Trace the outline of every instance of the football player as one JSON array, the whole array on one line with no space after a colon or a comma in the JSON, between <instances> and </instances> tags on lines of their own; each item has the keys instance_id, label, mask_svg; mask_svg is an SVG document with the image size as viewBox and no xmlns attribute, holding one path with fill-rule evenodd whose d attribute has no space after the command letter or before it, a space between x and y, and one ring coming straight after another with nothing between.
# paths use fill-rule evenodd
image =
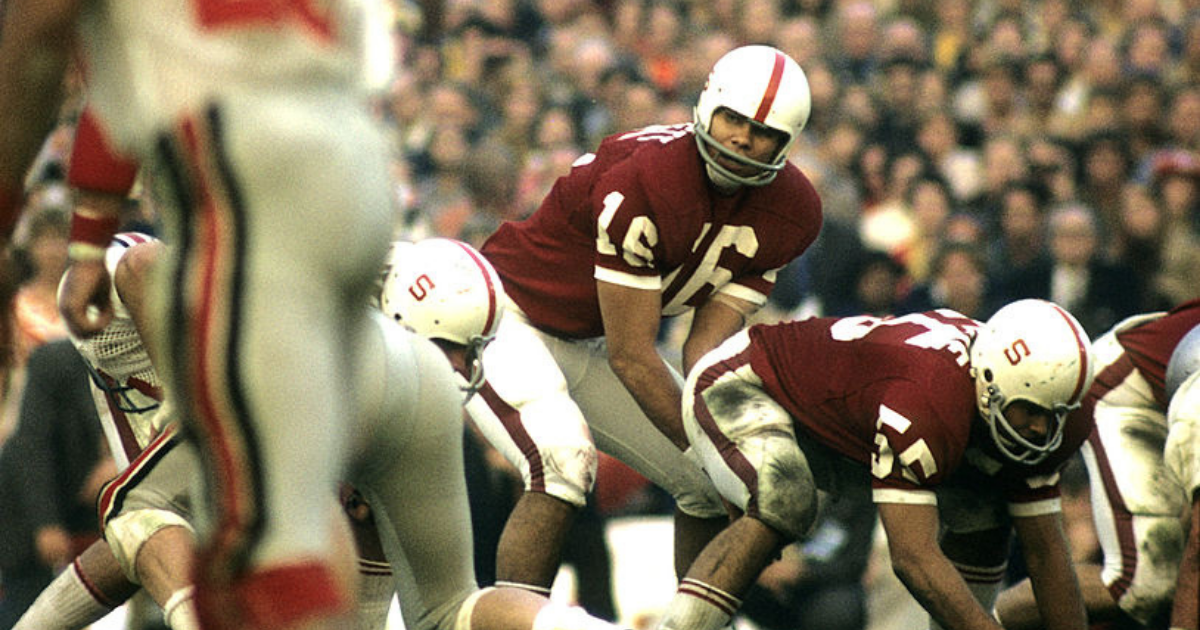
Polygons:
<instances>
[{"instance_id":1,"label":"football player","mask_svg":"<svg viewBox=\"0 0 1200 630\"><path fill-rule=\"evenodd\" d=\"M1166 624L1179 579L1190 579L1195 590L1195 575L1179 572L1181 553L1187 532L1180 518L1191 502L1186 488L1194 488L1190 471L1180 478L1186 485L1180 487L1170 474L1164 444L1190 445L1190 421L1175 425L1168 421L1168 363L1187 332L1200 323L1200 300L1189 301L1167 312L1144 314L1127 319L1096 340L1097 376L1078 413L1094 419L1096 429L1081 449L1088 472L1093 521L1103 553L1103 564L1080 564L1076 567L1091 619L1097 623L1123 616L1145 625ZM996 611L1007 628L1041 628L1029 585L1019 584L1003 593Z\"/></svg>"},{"instance_id":2,"label":"football player","mask_svg":"<svg viewBox=\"0 0 1200 630\"><path fill-rule=\"evenodd\" d=\"M460 241L443 238L429 238L417 244L400 241L393 243L385 267L384 280L380 295L380 305L383 312L413 331L431 340L442 349L459 375L460 388L466 395L465 404L469 407L484 382L483 350L494 338L505 310L503 288L494 268L474 248Z\"/></svg>"},{"instance_id":3,"label":"football player","mask_svg":"<svg viewBox=\"0 0 1200 630\"><path fill-rule=\"evenodd\" d=\"M662 629L717 630L729 622L747 588L785 542L806 536L822 499L869 488L886 534L894 572L942 628L999 629L990 612L1005 568L1010 530L1019 535L1048 628L1081 630L1085 623L1083 604L1071 567L1059 509L1057 473L1091 431L1086 417L1066 415L1081 402L1093 375L1088 336L1072 316L1049 301L1025 300L1008 304L984 324L947 309L895 317L819 318L753 327L738 333L698 362L685 385L683 420L694 453L726 499L743 513L705 548L682 581L661 622ZM939 523L951 539L939 549Z\"/></svg>"},{"instance_id":4,"label":"football player","mask_svg":"<svg viewBox=\"0 0 1200 630\"><path fill-rule=\"evenodd\" d=\"M574 630L613 630L610 624L518 589L477 589L474 580L460 447L461 410L449 367L431 344L405 332L376 312L371 319L376 330L361 353L368 359L356 369L368 404L352 427L352 480L383 510L375 514L395 576L386 562L360 558L359 628L380 628L386 619L392 591L399 591L407 627L449 630L568 628ZM105 264L114 282L109 295L112 317L100 334L74 341L92 368L95 395L113 451L121 454L123 472L103 490L99 503L106 541L93 547L57 580L22 621L27 628L78 628L97 619L143 584L163 609L168 624L177 630L198 628L190 603L192 594L188 564L194 533L190 498L199 466L189 444L180 440L154 367L160 356L147 340L154 338L146 307L148 282L163 257L163 244L143 234L119 234L107 250ZM455 317L459 325L446 327L472 339L490 332L502 314L498 279L479 253L462 243L438 241L409 247L415 256L404 264L426 283L433 277L458 298L447 304L425 303ZM97 128L86 128L76 141L71 178L87 204L119 203L126 195L136 168L122 168ZM466 271L451 284L447 272ZM411 482L418 470L427 484ZM462 298L483 295L482 301Z\"/></svg>"},{"instance_id":5,"label":"football player","mask_svg":"<svg viewBox=\"0 0 1200 630\"><path fill-rule=\"evenodd\" d=\"M769 46L748 46L729 51L713 67L690 124L652 126L607 137L595 151L579 158L528 220L503 224L480 249L497 271L511 302L483 361L488 376L469 412L482 433L523 475L524 491L500 536L496 581L547 594L558 569L563 539L596 478L597 448L619 459L672 494L676 503L676 569L681 571L728 518L718 495L697 465L682 453L687 445L680 418L681 375L656 351L662 319L690 313L690 328L682 347L683 369L744 325L745 319L765 303L779 269L803 253L817 235L822 221L820 199L807 177L786 159L809 118L810 94L804 72L789 56Z\"/></svg>"},{"instance_id":6,"label":"football player","mask_svg":"<svg viewBox=\"0 0 1200 630\"><path fill-rule=\"evenodd\" d=\"M161 206L171 245L156 307L165 362L158 367L201 454L206 490L197 503L207 522L195 564L195 603L200 620L210 629L335 628L354 622L353 559L343 552L351 544L340 515L327 509L325 487L333 491L347 466L348 423L358 404L351 382L358 352L375 327L363 306L387 248L392 218L386 142L370 107L366 48L369 6L354 0L241 0L237 2L172 0L147 5L137 0L17 0L5 4L0 46L0 205L0 238L12 224L21 179L56 113L67 59L82 51L89 99L120 149L140 159L162 163L167 202ZM104 213L77 212L73 219L71 256L74 272L64 290L65 321L81 336L98 333L112 314L104 307L110 280L102 259L118 221Z\"/></svg>"},{"instance_id":7,"label":"football player","mask_svg":"<svg viewBox=\"0 0 1200 630\"><path fill-rule=\"evenodd\" d=\"M475 586L461 449L461 394L455 390L449 365L435 347L375 314L376 329L357 381L371 402L352 432L354 453L350 478L375 509L372 514L389 563L368 562L361 567L364 575L381 572L388 583L394 578L406 627L433 630L615 630L615 626L527 591L510 588L479 588ZM161 408L153 418L156 434L124 471L102 491L100 506L108 545L76 564L78 577L65 577L55 595L46 595L45 615L64 612L49 609L76 582L103 586L103 593L115 593L114 605L143 583L162 605L169 625L177 630L197 628L186 604L191 596L186 565L194 531L190 507L191 481L199 469L194 453L178 437L172 419ZM463 356L480 349L502 313L498 279L479 253L463 243L439 239L402 248L413 255L402 263L418 280L412 287L424 287L452 300L430 299L421 303L422 313L446 323L434 337L464 338ZM160 244L140 236L120 234L109 251L117 284L113 294L115 318L102 334L80 342L90 360L98 359L96 373L105 396L120 400L122 415L143 418L122 394L134 379L112 377L121 366L142 365L146 350L127 316L140 299L126 279L151 273ZM382 628L393 589L382 591L378 584L359 590L359 628ZM80 627L108 610L93 606L91 618L80 617L61 627ZM27 618L27 628L46 628L46 618ZM131 274L117 262L134 259L139 271ZM422 317L409 308L407 324ZM424 483L411 482L419 472ZM173 586L167 591L150 583ZM107 560L97 555L109 548Z\"/></svg>"}]
</instances>

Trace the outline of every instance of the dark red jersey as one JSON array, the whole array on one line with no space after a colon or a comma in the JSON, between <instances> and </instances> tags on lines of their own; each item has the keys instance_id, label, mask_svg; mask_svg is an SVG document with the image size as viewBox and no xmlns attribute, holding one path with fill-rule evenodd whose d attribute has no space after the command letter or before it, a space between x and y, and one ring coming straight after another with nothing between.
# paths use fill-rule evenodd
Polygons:
<instances>
[{"instance_id":1,"label":"dark red jersey","mask_svg":"<svg viewBox=\"0 0 1200 630\"><path fill-rule=\"evenodd\" d=\"M496 268L508 293L537 327L566 337L583 338L604 335L595 283L598 279L631 287L662 291L663 316L677 315L702 304L712 293L723 292L761 305L765 302L779 269L803 253L816 238L821 224L821 202L812 184L797 168L789 163L770 185L744 188L724 196L708 180L690 124L651 127L606 138L595 152L579 158L569 174L558 180L538 210L525 221L504 223L481 249Z\"/></svg>"},{"instance_id":2,"label":"dark red jersey","mask_svg":"<svg viewBox=\"0 0 1200 630\"><path fill-rule=\"evenodd\" d=\"M868 317L824 318L752 327L749 333L753 342L750 362L754 372L764 380L764 389L794 417L798 429L844 456L870 467L875 489L913 490L935 486L959 465L977 415L974 383L969 373L969 343L980 323L947 310L887 319Z\"/></svg>"},{"instance_id":3,"label":"dark red jersey","mask_svg":"<svg viewBox=\"0 0 1200 630\"><path fill-rule=\"evenodd\" d=\"M1165 411L1168 402L1165 392L1165 377L1166 367L1172 353L1184 335L1200 323L1200 298L1180 304L1162 317L1147 322L1117 333L1117 339L1134 365L1150 385L1156 400ZM1104 386L1098 377L1095 387Z\"/></svg>"},{"instance_id":4,"label":"dark red jersey","mask_svg":"<svg viewBox=\"0 0 1200 630\"><path fill-rule=\"evenodd\" d=\"M1067 421L1062 446L1046 460L1033 466L1013 462L1000 455L978 410L976 386L970 373L969 346L981 323L951 311L941 310L885 319L870 317L826 318L751 327L751 368L762 378L765 390L795 418L797 428L840 454L870 467L876 491L931 489L953 474L969 475L993 486L1009 503L1031 503L1058 496L1058 472L1087 437L1091 427L1089 419L1073 414Z\"/></svg>"}]
</instances>

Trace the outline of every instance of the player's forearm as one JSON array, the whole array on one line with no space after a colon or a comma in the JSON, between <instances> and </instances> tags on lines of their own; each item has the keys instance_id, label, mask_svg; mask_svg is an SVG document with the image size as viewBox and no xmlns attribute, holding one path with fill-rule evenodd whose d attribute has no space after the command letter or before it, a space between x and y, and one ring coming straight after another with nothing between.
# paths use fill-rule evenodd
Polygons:
<instances>
[{"instance_id":1,"label":"player's forearm","mask_svg":"<svg viewBox=\"0 0 1200 630\"><path fill-rule=\"evenodd\" d=\"M654 349L636 355L612 356L609 361L615 373L659 431L668 437L680 450L686 450L688 443L682 422L681 408L681 389L670 371Z\"/></svg>"},{"instance_id":2,"label":"player's forearm","mask_svg":"<svg viewBox=\"0 0 1200 630\"><path fill-rule=\"evenodd\" d=\"M932 617L948 630L1001 630L1001 626L974 598L952 564L939 553L926 553L912 559L901 559L893 552L893 569L912 595Z\"/></svg>"},{"instance_id":3,"label":"player's forearm","mask_svg":"<svg viewBox=\"0 0 1200 630\"><path fill-rule=\"evenodd\" d=\"M685 377L702 357L744 326L747 317L754 312L755 306L747 301L730 298L717 299L713 298L696 310L688 337L683 345L682 352L683 366Z\"/></svg>"},{"instance_id":4,"label":"player's forearm","mask_svg":"<svg viewBox=\"0 0 1200 630\"><path fill-rule=\"evenodd\" d=\"M1016 519L1015 526L1025 552L1024 556L1041 617L1047 630L1084 630L1087 626L1087 616L1082 594L1071 558L1060 513Z\"/></svg>"}]
</instances>

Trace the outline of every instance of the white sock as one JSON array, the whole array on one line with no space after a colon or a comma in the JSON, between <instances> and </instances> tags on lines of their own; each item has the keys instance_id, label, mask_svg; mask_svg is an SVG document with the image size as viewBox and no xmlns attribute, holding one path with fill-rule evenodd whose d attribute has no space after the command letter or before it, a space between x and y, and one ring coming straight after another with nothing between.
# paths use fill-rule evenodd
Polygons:
<instances>
[{"instance_id":1,"label":"white sock","mask_svg":"<svg viewBox=\"0 0 1200 630\"><path fill-rule=\"evenodd\" d=\"M690 578L685 578L681 582L659 624L659 630L718 630L728 625L733 615L741 606L741 600L718 588Z\"/></svg>"},{"instance_id":2,"label":"white sock","mask_svg":"<svg viewBox=\"0 0 1200 630\"><path fill-rule=\"evenodd\" d=\"M359 558L358 613L359 628L363 630L383 630L386 625L395 588L390 565L386 562L376 561Z\"/></svg>"},{"instance_id":3,"label":"white sock","mask_svg":"<svg viewBox=\"0 0 1200 630\"><path fill-rule=\"evenodd\" d=\"M102 594L88 587L86 580L79 572L77 560L59 574L41 593L16 624L12 630L67 630L87 626L99 620L112 611L114 607L111 602L104 600Z\"/></svg>"},{"instance_id":4,"label":"white sock","mask_svg":"<svg viewBox=\"0 0 1200 630\"><path fill-rule=\"evenodd\" d=\"M200 630L194 606L194 587L188 586L177 590L168 598L168 600L163 607L163 615L165 623L173 630Z\"/></svg>"}]
</instances>

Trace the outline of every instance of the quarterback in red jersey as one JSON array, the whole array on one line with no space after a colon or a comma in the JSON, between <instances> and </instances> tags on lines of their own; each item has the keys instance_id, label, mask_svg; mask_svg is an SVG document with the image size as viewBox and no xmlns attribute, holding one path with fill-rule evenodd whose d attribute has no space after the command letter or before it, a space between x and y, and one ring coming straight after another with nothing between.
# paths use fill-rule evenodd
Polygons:
<instances>
[{"instance_id":1,"label":"quarterback in red jersey","mask_svg":"<svg viewBox=\"0 0 1200 630\"><path fill-rule=\"evenodd\" d=\"M1192 300L1168 311L1139 315L1121 322L1094 343L1098 375L1079 412L1093 419L1096 428L1082 449L1090 483L1093 520L1104 557L1102 564L1081 564L1076 567L1092 619L1097 622L1122 616L1153 627L1166 623L1177 591L1187 581L1192 591L1192 615L1195 611L1196 574L1179 571L1187 531L1180 515L1187 511L1193 490L1191 475L1173 476L1169 469L1167 444L1176 444L1195 457L1190 440L1182 438L1192 424L1170 422L1168 408L1174 404L1167 387L1169 362L1186 334L1200 323L1200 300ZM1002 594L998 612L1008 628L1040 628L1032 596L1026 587L1019 585Z\"/></svg>"},{"instance_id":2,"label":"quarterback in red jersey","mask_svg":"<svg viewBox=\"0 0 1200 630\"><path fill-rule=\"evenodd\" d=\"M526 490L501 536L497 579L547 593L557 570L562 537L594 481L598 446L669 491L676 498L676 568L685 568L700 546L725 521L721 500L698 466L682 453L687 445L680 418L680 376L656 351L661 319L690 312L694 315L682 352L683 369L744 325L745 318L766 302L778 270L805 251L821 228L821 204L813 185L786 157L808 119L811 95L802 69L781 51L765 46L746 46L727 53L715 64L696 106L693 124L649 127L606 138L595 152L580 157L528 220L503 224L481 249L497 270L512 304L484 360L488 379L479 397L488 404L468 408L484 434L523 474Z\"/></svg>"},{"instance_id":3,"label":"quarterback in red jersey","mask_svg":"<svg viewBox=\"0 0 1200 630\"><path fill-rule=\"evenodd\" d=\"M1081 402L1093 374L1089 340L1077 321L1058 306L1041 300L1024 300L1005 306L984 324L945 309L884 319L873 317L821 318L752 327L734 336L700 360L685 384L683 418L693 450L725 499L744 513L703 550L681 583L661 622L660 629L716 630L728 623L749 586L786 541L806 536L824 494L836 495L869 485L888 539L893 568L913 595L943 628L999 629L990 613L1007 557L1007 538L1013 529L1020 537L1040 601L1047 602L1047 629L1084 628L1084 612L1061 527L1057 485L1058 471L1091 431L1086 418L1067 414ZM957 546L939 548L939 522Z\"/></svg>"}]
</instances>

